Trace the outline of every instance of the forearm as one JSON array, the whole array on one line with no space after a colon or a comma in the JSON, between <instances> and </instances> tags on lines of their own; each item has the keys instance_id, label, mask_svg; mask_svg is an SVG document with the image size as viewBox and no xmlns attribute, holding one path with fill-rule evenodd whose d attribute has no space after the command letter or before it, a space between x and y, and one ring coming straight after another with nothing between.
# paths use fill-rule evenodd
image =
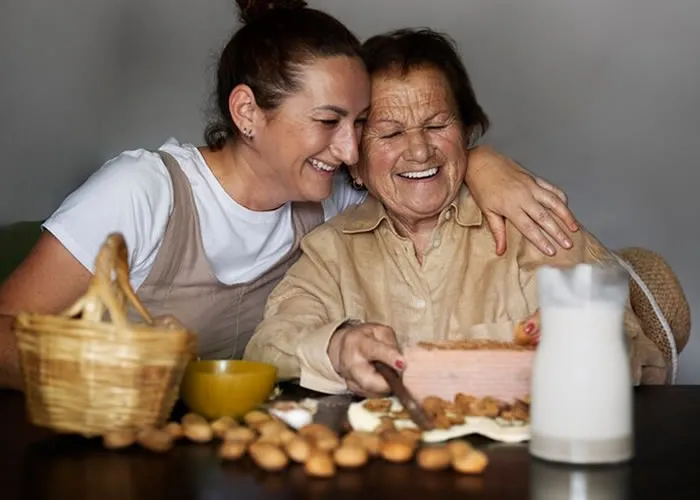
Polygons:
<instances>
[{"instance_id":1,"label":"forearm","mask_svg":"<svg viewBox=\"0 0 700 500\"><path fill-rule=\"evenodd\" d=\"M296 345L285 336L281 334L278 335L278 331L265 328L259 328L251 339L246 348L243 359L271 364L276 366L278 371L277 376L279 380L286 380L295 379L300 377L300 365L298 357L296 355Z\"/></svg>"},{"instance_id":2,"label":"forearm","mask_svg":"<svg viewBox=\"0 0 700 500\"><path fill-rule=\"evenodd\" d=\"M502 154L491 146L486 144L480 144L469 149L469 166L466 173L467 184L477 176L483 168L495 162L500 162L508 165L508 167L531 175L531 172L518 162Z\"/></svg>"},{"instance_id":3,"label":"forearm","mask_svg":"<svg viewBox=\"0 0 700 500\"><path fill-rule=\"evenodd\" d=\"M469 149L468 166L465 177L465 181L470 190L477 186L479 175L484 167L496 152L488 146L480 145Z\"/></svg>"},{"instance_id":4,"label":"forearm","mask_svg":"<svg viewBox=\"0 0 700 500\"><path fill-rule=\"evenodd\" d=\"M23 390L23 383L16 337L12 329L14 318L8 315L0 314L0 387L19 390Z\"/></svg>"},{"instance_id":5,"label":"forearm","mask_svg":"<svg viewBox=\"0 0 700 500\"><path fill-rule=\"evenodd\" d=\"M269 317L261 323L246 349L244 358L274 364L278 370L278 379L285 380L299 378L301 386L317 391L329 393L343 392L346 388L344 381L335 371L328 355L328 345L333 334L346 318L320 325L299 323L296 319L288 318L282 315Z\"/></svg>"}]
</instances>

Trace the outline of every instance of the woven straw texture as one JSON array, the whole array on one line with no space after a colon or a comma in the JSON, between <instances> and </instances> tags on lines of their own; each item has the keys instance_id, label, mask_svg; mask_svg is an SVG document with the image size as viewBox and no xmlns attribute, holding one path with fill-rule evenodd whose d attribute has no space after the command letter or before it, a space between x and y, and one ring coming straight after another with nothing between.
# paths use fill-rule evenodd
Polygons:
<instances>
[{"instance_id":1,"label":"woven straw texture","mask_svg":"<svg viewBox=\"0 0 700 500\"><path fill-rule=\"evenodd\" d=\"M629 263L647 286L657 302L672 330L676 342L678 354L685 347L689 339L691 324L691 317L690 308L680 283L678 279L665 259L655 252L643 248L629 247L617 252L619 256ZM671 357L671 348L664 333L663 328L654 311L651 304L641 289L634 281L630 279L630 300L634 311L642 323L645 334L659 347L668 361Z\"/></svg>"},{"instance_id":2,"label":"woven straw texture","mask_svg":"<svg viewBox=\"0 0 700 500\"><path fill-rule=\"evenodd\" d=\"M196 336L172 319L154 321L135 295L129 283L126 245L121 234L111 234L97 256L95 274L85 295L61 315L43 315L24 312L17 316L14 326L17 335L29 417L32 423L58 431L92 436L119 429L133 429L163 425L175 404L186 365L195 354ZM127 305L133 306L145 323L128 323Z\"/></svg>"}]
</instances>

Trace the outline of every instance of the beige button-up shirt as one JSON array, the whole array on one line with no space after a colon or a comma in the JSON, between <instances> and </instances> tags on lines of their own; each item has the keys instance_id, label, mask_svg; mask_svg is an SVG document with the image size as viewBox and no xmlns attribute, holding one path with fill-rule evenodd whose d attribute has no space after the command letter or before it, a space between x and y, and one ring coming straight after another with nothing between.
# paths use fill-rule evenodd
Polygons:
<instances>
[{"instance_id":1,"label":"beige button-up shirt","mask_svg":"<svg viewBox=\"0 0 700 500\"><path fill-rule=\"evenodd\" d=\"M330 338L342 323L351 319L388 325L393 328L401 346L428 340L459 339L487 339L511 341L515 325L538 309L535 273L538 266L546 264L560 266L586 262L612 261L612 256L593 236L583 230L569 234L575 246L570 250L561 249L552 258L543 254L513 226L507 223L508 248L504 256L496 256L494 240L475 201L464 188L457 199L442 212L432 236L432 245L420 264L411 241L397 233L382 204L371 195L362 205L351 208L310 233L302 243L303 254L272 293L267 302L264 318L247 347L244 357L276 364L281 379L300 378L301 385L320 392L334 393L346 391L346 384L332 367L327 352ZM666 364L661 353L643 333L639 321L628 306L624 321L630 347L630 360L634 382L663 382L666 374Z\"/></svg>"}]
</instances>

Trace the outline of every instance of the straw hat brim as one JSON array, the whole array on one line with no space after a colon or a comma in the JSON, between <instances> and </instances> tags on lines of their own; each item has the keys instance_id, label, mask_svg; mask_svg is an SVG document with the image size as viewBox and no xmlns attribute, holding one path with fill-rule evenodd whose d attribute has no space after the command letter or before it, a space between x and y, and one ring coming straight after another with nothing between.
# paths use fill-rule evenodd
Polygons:
<instances>
[{"instance_id":1,"label":"straw hat brim","mask_svg":"<svg viewBox=\"0 0 700 500\"><path fill-rule=\"evenodd\" d=\"M629 263L650 291L662 312L672 331L678 354L686 346L690 336L691 318L690 307L679 280L666 260L655 252L640 247L627 247L616 252L622 259ZM671 357L671 347L661 322L657 316L651 303L641 288L634 280L630 280L630 299L633 310L642 323L644 331L648 338L653 341L662 352L668 361Z\"/></svg>"}]
</instances>

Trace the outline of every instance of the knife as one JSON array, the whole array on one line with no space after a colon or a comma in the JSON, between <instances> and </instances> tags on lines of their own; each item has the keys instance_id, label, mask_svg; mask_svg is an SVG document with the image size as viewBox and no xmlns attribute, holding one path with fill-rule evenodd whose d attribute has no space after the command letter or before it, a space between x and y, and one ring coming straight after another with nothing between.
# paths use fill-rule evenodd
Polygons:
<instances>
[{"instance_id":1,"label":"knife","mask_svg":"<svg viewBox=\"0 0 700 500\"><path fill-rule=\"evenodd\" d=\"M339 394L322 397L317 400L317 407L313 417L313 423L321 424L329 428L340 435L349 430L349 424L347 418L347 413L350 405L353 401L353 394Z\"/></svg>"},{"instance_id":2,"label":"knife","mask_svg":"<svg viewBox=\"0 0 700 500\"><path fill-rule=\"evenodd\" d=\"M431 430L435 428L435 424L433 420L415 399L405 385L398 373L389 366L379 361L374 361L373 365L376 370L385 380L393 393L397 398L403 407L408 412L411 419L421 430Z\"/></svg>"}]
</instances>

